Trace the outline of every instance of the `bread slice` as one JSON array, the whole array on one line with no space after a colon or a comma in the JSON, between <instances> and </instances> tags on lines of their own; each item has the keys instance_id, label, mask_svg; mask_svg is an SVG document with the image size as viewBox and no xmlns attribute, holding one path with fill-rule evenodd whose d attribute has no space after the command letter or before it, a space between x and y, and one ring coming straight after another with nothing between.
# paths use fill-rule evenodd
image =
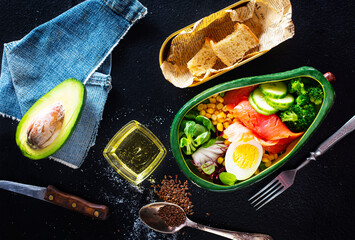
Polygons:
<instances>
[{"instance_id":1,"label":"bread slice","mask_svg":"<svg viewBox=\"0 0 355 240\"><path fill-rule=\"evenodd\" d=\"M243 24L237 23L235 26L235 31L220 41L216 43L213 41L211 41L211 46L216 55L220 58L222 62L228 66L233 65L238 60L242 58L245 54L249 50L256 47L259 43L258 39L247 26Z\"/></svg>"},{"instance_id":2,"label":"bread slice","mask_svg":"<svg viewBox=\"0 0 355 240\"><path fill-rule=\"evenodd\" d=\"M213 67L217 60L217 57L211 46L211 39L208 38L207 37L203 46L187 64L188 69L190 70L191 74L197 77L199 77L203 75L205 75L206 72Z\"/></svg>"}]
</instances>

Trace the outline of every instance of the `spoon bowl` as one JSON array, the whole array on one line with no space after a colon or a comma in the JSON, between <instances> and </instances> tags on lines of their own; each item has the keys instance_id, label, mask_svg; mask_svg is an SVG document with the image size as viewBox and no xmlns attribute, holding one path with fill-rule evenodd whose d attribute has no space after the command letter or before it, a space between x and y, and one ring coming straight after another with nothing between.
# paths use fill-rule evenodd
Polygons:
<instances>
[{"instance_id":1,"label":"spoon bowl","mask_svg":"<svg viewBox=\"0 0 355 240\"><path fill-rule=\"evenodd\" d=\"M150 228L156 231L163 233L172 234L177 232L186 226L208 232L231 239L240 240L274 240L271 236L265 234L253 233L239 232L220 229L202 225L194 222L187 218L186 214L182 208L176 204L164 202L156 202L144 206L140 209L139 214L140 219L141 218L142 222L146 224ZM169 226L158 214L159 209L165 206L170 206L168 205L177 207L181 209L184 213L185 218L185 222L177 226Z\"/></svg>"},{"instance_id":2,"label":"spoon bowl","mask_svg":"<svg viewBox=\"0 0 355 240\"><path fill-rule=\"evenodd\" d=\"M144 223L149 227L154 230L163 233L172 234L177 232L181 229L186 226L186 222L187 218L185 212L181 207L177 205L172 203L162 202L157 202L146 205L140 209L139 214L139 216L143 222ZM175 206L179 208L184 212L185 216L186 219L184 223L178 226L174 226L174 227L168 225L164 220L159 217L158 213L159 209L163 207L170 205Z\"/></svg>"}]
</instances>

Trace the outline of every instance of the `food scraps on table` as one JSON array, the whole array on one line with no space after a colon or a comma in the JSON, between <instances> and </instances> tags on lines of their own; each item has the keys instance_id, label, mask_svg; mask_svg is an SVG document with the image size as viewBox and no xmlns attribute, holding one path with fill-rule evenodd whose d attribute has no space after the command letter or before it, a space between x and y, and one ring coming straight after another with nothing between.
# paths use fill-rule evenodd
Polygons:
<instances>
[{"instance_id":1,"label":"food scraps on table","mask_svg":"<svg viewBox=\"0 0 355 240\"><path fill-rule=\"evenodd\" d=\"M323 90L317 82L305 77L299 77L291 80L265 83L236 89L216 94L203 101L187 113L181 123L179 130L179 145L186 159L190 159L192 164L199 172L208 177L215 183L225 185L232 185L258 174L275 163L281 154L285 152L288 145L294 140L300 137L307 130L314 120L323 101L324 95Z\"/></svg>"}]
</instances>

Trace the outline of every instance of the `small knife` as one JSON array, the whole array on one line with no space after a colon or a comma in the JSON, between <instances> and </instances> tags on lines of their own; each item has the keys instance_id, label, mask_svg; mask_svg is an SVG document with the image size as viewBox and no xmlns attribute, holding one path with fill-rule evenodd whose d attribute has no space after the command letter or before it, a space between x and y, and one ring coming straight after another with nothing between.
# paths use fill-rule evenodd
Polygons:
<instances>
[{"instance_id":1,"label":"small knife","mask_svg":"<svg viewBox=\"0 0 355 240\"><path fill-rule=\"evenodd\" d=\"M54 186L50 185L47 188L19 183L10 181L0 180L0 189L2 189L10 191L28 196L56 204L56 205L70 209L91 217L101 220L105 220L109 215L109 208L104 205L100 205L91 203L83 199L73 195L65 193L55 188Z\"/></svg>"}]
</instances>

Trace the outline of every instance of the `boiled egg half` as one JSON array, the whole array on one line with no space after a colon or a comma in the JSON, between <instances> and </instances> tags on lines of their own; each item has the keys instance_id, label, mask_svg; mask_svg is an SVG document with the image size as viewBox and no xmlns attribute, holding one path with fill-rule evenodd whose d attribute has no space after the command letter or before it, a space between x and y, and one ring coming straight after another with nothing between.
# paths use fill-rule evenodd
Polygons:
<instances>
[{"instance_id":1,"label":"boiled egg half","mask_svg":"<svg viewBox=\"0 0 355 240\"><path fill-rule=\"evenodd\" d=\"M241 140L242 141L236 141L230 144L226 153L225 161L225 165L226 171L235 175L238 180L244 180L252 176L255 172L260 164L262 157L263 153L263 149L261 144L254 140L245 141Z\"/></svg>"}]
</instances>

